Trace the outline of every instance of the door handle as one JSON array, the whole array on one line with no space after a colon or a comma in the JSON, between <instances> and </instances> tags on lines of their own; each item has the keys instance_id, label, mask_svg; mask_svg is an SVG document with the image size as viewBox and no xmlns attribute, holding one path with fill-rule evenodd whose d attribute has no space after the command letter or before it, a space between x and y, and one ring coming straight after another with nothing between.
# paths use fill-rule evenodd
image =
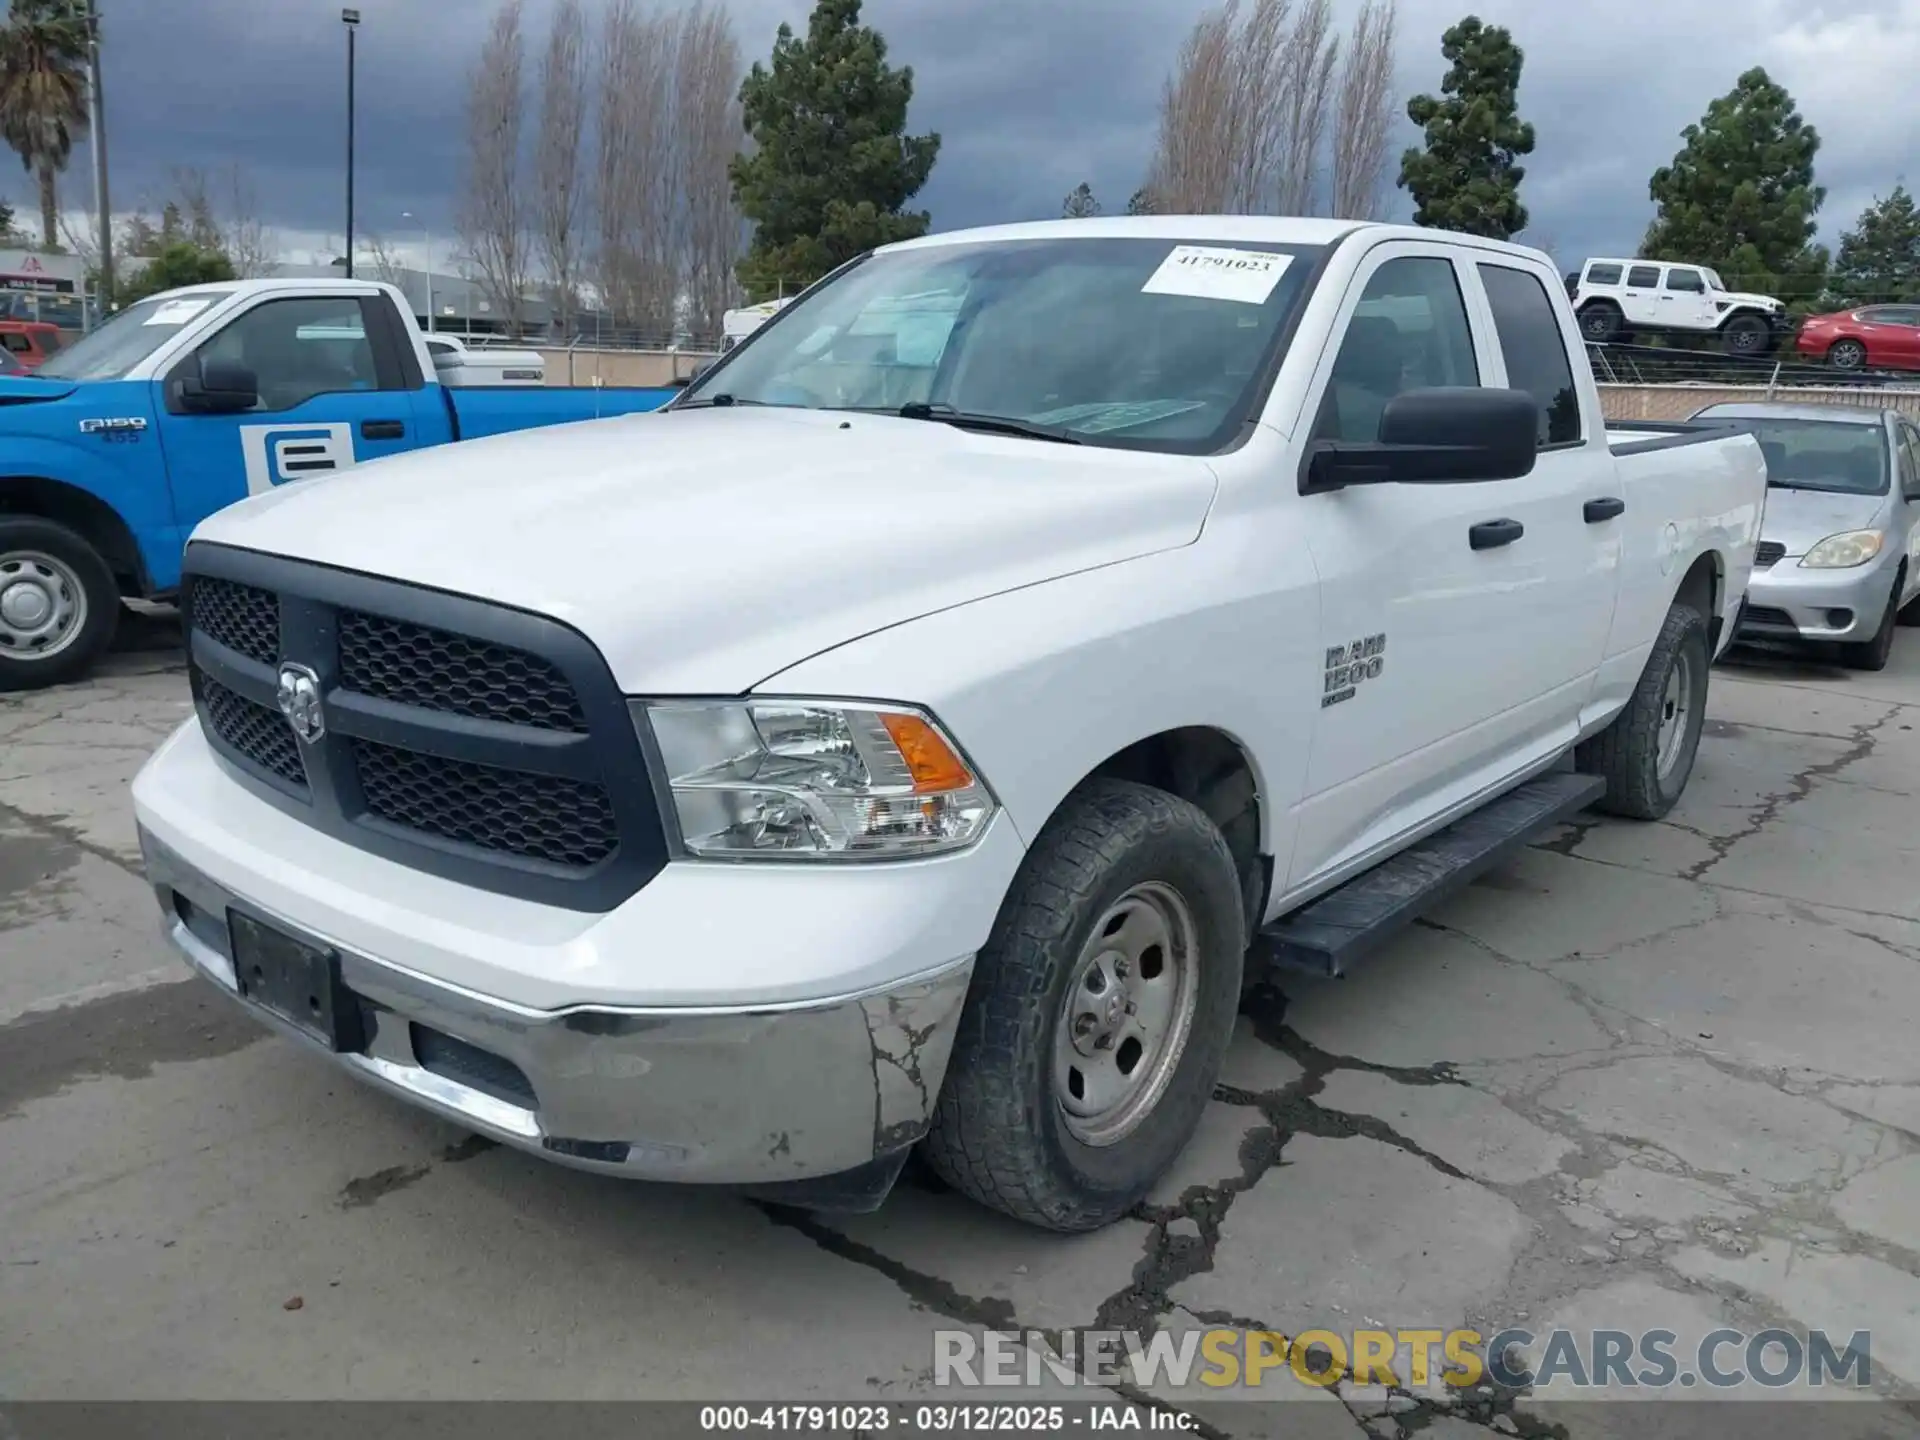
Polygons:
<instances>
[{"instance_id":1,"label":"door handle","mask_svg":"<svg viewBox=\"0 0 1920 1440\"><path fill-rule=\"evenodd\" d=\"M405 438L405 422L398 420L368 420L361 423L360 430L362 438L369 440L391 440Z\"/></svg>"},{"instance_id":2,"label":"door handle","mask_svg":"<svg viewBox=\"0 0 1920 1440\"><path fill-rule=\"evenodd\" d=\"M1583 515L1586 523L1593 524L1604 522L1623 514L1626 507L1624 500L1611 497L1588 500L1583 507Z\"/></svg>"},{"instance_id":3,"label":"door handle","mask_svg":"<svg viewBox=\"0 0 1920 1440\"><path fill-rule=\"evenodd\" d=\"M1471 549L1482 550L1502 547L1517 541L1524 534L1524 527L1519 521L1504 518L1476 523L1471 527L1469 533Z\"/></svg>"}]
</instances>

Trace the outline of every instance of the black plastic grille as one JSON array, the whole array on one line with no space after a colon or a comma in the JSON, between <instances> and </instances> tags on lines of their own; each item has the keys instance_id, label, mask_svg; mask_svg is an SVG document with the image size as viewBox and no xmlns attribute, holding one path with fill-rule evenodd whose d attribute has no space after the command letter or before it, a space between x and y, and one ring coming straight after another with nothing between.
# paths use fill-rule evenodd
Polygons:
<instances>
[{"instance_id":1,"label":"black plastic grille","mask_svg":"<svg viewBox=\"0 0 1920 1440\"><path fill-rule=\"evenodd\" d=\"M598 785L446 759L357 739L351 748L368 812L391 823L478 847L577 868L593 866L613 854L619 841L615 819L606 791Z\"/></svg>"},{"instance_id":2,"label":"black plastic grille","mask_svg":"<svg viewBox=\"0 0 1920 1440\"><path fill-rule=\"evenodd\" d=\"M271 592L216 577L196 577L191 584L190 603L194 627L238 653L263 664L276 665L280 657L280 621L278 596Z\"/></svg>"},{"instance_id":3,"label":"black plastic grille","mask_svg":"<svg viewBox=\"0 0 1920 1440\"><path fill-rule=\"evenodd\" d=\"M380 699L475 718L557 731L584 733L588 727L573 689L556 668L545 660L491 642L452 634L417 624L356 611L342 611L339 622L341 684L348 689Z\"/></svg>"},{"instance_id":4,"label":"black plastic grille","mask_svg":"<svg viewBox=\"0 0 1920 1440\"><path fill-rule=\"evenodd\" d=\"M417 1022L408 1027L415 1058L424 1069L525 1109L538 1109L537 1097L524 1072L510 1060Z\"/></svg>"},{"instance_id":5,"label":"black plastic grille","mask_svg":"<svg viewBox=\"0 0 1920 1440\"><path fill-rule=\"evenodd\" d=\"M1760 542L1756 548L1754 564L1756 568L1770 568L1785 556L1785 545L1779 542Z\"/></svg>"},{"instance_id":6,"label":"black plastic grille","mask_svg":"<svg viewBox=\"0 0 1920 1440\"><path fill-rule=\"evenodd\" d=\"M1745 624L1771 626L1794 630L1798 628L1790 614L1777 608L1758 606L1748 606L1742 618Z\"/></svg>"},{"instance_id":7,"label":"black plastic grille","mask_svg":"<svg viewBox=\"0 0 1920 1440\"><path fill-rule=\"evenodd\" d=\"M198 688L216 736L226 745L286 781L304 789L308 781L293 733L281 713L257 705L202 674L198 678Z\"/></svg>"}]
</instances>

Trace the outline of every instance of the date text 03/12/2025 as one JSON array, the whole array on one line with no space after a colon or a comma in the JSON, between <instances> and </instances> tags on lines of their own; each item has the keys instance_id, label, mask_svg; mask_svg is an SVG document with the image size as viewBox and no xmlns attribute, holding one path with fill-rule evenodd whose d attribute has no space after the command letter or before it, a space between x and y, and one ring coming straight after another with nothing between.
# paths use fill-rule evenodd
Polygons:
<instances>
[{"instance_id":1,"label":"date text 03/12/2025","mask_svg":"<svg viewBox=\"0 0 1920 1440\"><path fill-rule=\"evenodd\" d=\"M1123 1403L1069 1403L1025 1404L899 1402L879 1404L728 1404L701 1406L699 1414L700 1433L754 1433L763 1431L861 1436L972 1433L1043 1435L1114 1431L1193 1433L1200 1427L1196 1418L1174 1408Z\"/></svg>"}]
</instances>

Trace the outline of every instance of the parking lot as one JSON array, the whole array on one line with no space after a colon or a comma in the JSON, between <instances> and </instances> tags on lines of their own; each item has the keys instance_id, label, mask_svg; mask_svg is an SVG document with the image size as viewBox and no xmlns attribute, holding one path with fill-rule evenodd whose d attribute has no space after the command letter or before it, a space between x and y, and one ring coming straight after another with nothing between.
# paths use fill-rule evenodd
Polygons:
<instances>
[{"instance_id":1,"label":"parking lot","mask_svg":"<svg viewBox=\"0 0 1920 1440\"><path fill-rule=\"evenodd\" d=\"M1758 656L1719 669L1693 787L1669 823L1572 825L1494 873L1342 983L1292 979L1250 1008L1214 1104L1175 1174L1136 1216L1092 1237L1027 1232L912 1177L878 1215L827 1220L568 1172L474 1140L359 1087L229 1008L164 949L138 859L126 786L144 756L189 710L181 660L163 624L127 646L93 682L0 704L0 1398L392 1397L894 1399L933 1394L934 1330L1224 1324L1302 1328L1601 1327L1696 1336L1717 1328L1870 1331L1876 1389L1920 1380L1920 809L1920 636L1904 631L1891 668L1875 677ZM1220 1434L1363 1436L1551 1433L1530 1401L1417 1402L1352 1386L1214 1420ZM1658 1432L1633 1404L1570 1404L1551 1416L1564 1436ZM1809 1434L1920 1435L1905 1407L1827 1409Z\"/></svg>"}]
</instances>

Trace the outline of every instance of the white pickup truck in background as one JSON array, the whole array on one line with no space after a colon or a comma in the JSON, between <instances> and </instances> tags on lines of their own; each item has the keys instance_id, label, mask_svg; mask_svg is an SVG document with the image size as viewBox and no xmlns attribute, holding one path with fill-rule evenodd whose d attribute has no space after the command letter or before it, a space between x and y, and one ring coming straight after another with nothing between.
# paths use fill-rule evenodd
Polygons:
<instances>
[{"instance_id":1,"label":"white pickup truck in background","mask_svg":"<svg viewBox=\"0 0 1920 1440\"><path fill-rule=\"evenodd\" d=\"M1005 227L918 239L862 257L785 307L661 412L400 457L246 501L203 523L188 549L186 607L197 713L153 756L133 788L146 863L174 942L211 982L366 1080L461 1125L569 1164L644 1179L737 1185L820 1209L879 1205L914 1145L962 1192L1041 1227L1088 1230L1124 1214L1178 1155L1209 1096L1245 985L1276 964L1337 974L1437 898L1582 806L1640 819L1666 814L1690 776L1714 657L1728 641L1752 565L1767 476L1751 436L1704 426L1609 437L1564 287L1539 251L1417 229L1275 218L1125 217Z\"/></svg>"}]
</instances>

